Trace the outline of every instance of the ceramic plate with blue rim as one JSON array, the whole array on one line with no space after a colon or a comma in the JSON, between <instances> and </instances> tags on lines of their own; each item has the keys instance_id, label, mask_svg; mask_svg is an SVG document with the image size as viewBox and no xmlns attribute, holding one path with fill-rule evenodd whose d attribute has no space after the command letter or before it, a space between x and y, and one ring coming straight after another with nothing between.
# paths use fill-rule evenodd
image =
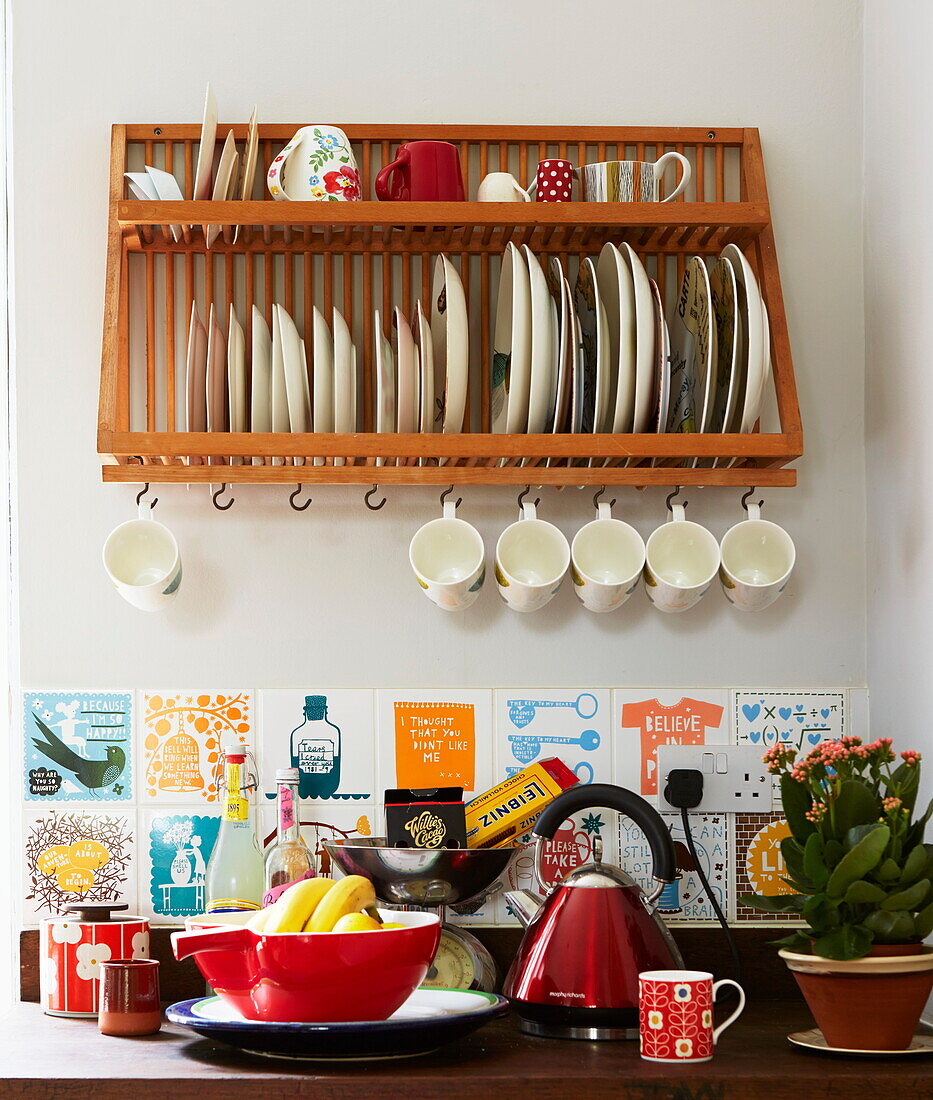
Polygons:
<instances>
[{"instance_id":1,"label":"ceramic plate with blue rim","mask_svg":"<svg viewBox=\"0 0 933 1100\"><path fill-rule=\"evenodd\" d=\"M418 988L388 1020L327 1023L260 1022L247 1020L217 996L178 1002L166 1010L167 1019L207 1037L256 1055L303 1060L352 1061L411 1057L428 1053L465 1036L492 1020L508 1014L508 1002L504 997L476 991Z\"/></svg>"}]
</instances>

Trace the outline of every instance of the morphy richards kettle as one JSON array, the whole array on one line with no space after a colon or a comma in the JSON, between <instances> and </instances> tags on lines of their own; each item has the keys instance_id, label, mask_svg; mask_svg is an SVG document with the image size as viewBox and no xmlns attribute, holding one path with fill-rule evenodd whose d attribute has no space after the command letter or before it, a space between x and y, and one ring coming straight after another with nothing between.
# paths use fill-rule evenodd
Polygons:
<instances>
[{"instance_id":1,"label":"morphy richards kettle","mask_svg":"<svg viewBox=\"0 0 933 1100\"><path fill-rule=\"evenodd\" d=\"M624 788L608 784L588 784L566 790L541 812L533 831L536 841L534 865L538 885L545 891L542 872L543 847L570 815L590 807L610 808L629 817L643 830L652 851L655 888L647 897L633 879L619 868L601 863L601 837L594 837L592 862L575 869L542 898L528 891L505 892L507 904L526 929L503 990L519 1017L522 1030L538 1036L587 1039L637 1038L638 1032L638 974L645 970L683 968L679 951L653 904L665 885L676 878L675 847L662 817L643 798Z\"/></svg>"}]
</instances>

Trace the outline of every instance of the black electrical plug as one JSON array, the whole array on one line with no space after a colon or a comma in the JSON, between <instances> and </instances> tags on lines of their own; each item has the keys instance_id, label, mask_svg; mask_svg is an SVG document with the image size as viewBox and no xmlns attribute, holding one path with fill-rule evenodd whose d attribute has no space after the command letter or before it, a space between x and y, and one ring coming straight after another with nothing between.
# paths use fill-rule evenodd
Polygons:
<instances>
[{"instance_id":1,"label":"black electrical plug","mask_svg":"<svg viewBox=\"0 0 933 1100\"><path fill-rule=\"evenodd\" d=\"M692 809L698 806L702 799L703 791L703 775L698 769L672 769L667 777L663 795L669 805L682 809Z\"/></svg>"}]
</instances>

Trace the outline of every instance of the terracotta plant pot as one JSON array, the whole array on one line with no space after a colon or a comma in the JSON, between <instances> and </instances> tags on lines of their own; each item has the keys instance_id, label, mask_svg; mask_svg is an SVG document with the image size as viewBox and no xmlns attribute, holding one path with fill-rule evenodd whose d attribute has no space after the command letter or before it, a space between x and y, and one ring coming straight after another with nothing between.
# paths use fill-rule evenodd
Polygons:
<instances>
[{"instance_id":1,"label":"terracotta plant pot","mask_svg":"<svg viewBox=\"0 0 933 1100\"><path fill-rule=\"evenodd\" d=\"M919 1019L933 986L933 948L917 945L875 946L869 955L857 960L839 961L781 950L780 954L793 974L829 1046L853 1050L895 1051L908 1048L917 1030Z\"/></svg>"}]
</instances>

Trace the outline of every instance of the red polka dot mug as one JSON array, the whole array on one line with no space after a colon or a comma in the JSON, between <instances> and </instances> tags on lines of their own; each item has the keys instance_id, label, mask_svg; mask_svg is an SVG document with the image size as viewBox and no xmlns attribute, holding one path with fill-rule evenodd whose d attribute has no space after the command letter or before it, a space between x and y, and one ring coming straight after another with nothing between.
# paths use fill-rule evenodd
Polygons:
<instances>
[{"instance_id":1,"label":"red polka dot mug","mask_svg":"<svg viewBox=\"0 0 933 1100\"><path fill-rule=\"evenodd\" d=\"M736 1020L745 1007L745 995L740 985L728 978L714 982L712 973L682 970L659 970L639 973L639 1029L641 1058L657 1062L704 1062L711 1060L719 1035ZM732 985L739 992L739 1005L727 1019L714 1029L713 1024L713 1004L717 990L725 985Z\"/></svg>"},{"instance_id":2,"label":"red polka dot mug","mask_svg":"<svg viewBox=\"0 0 933 1100\"><path fill-rule=\"evenodd\" d=\"M539 161L535 180L528 191L534 194L536 202L562 202L571 201L573 182L575 171L574 166L567 160L552 158Z\"/></svg>"}]
</instances>

